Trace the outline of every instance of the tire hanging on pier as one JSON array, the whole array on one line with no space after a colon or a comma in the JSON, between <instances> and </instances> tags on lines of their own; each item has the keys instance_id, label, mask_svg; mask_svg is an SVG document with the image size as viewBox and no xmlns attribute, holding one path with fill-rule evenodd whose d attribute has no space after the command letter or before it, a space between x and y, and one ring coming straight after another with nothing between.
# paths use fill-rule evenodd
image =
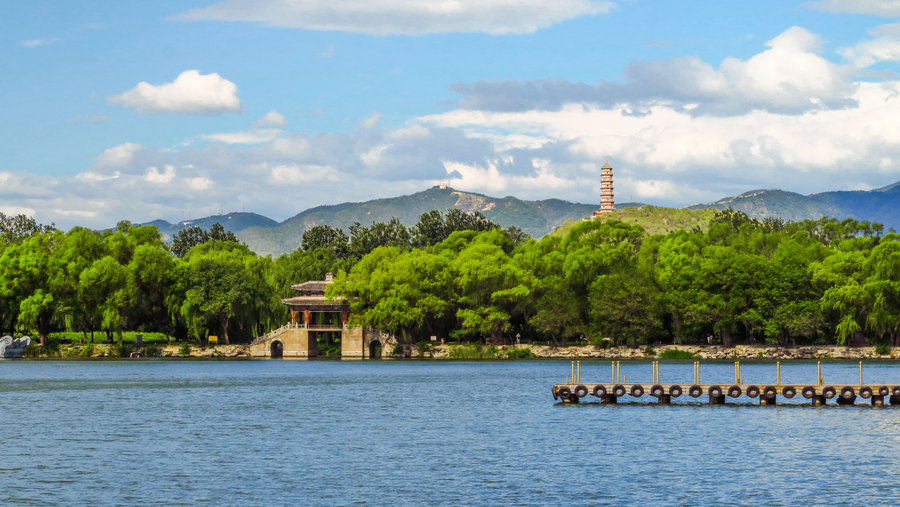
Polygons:
<instances>
[{"instance_id":1,"label":"tire hanging on pier","mask_svg":"<svg viewBox=\"0 0 900 507\"><path fill-rule=\"evenodd\" d=\"M642 386L638 384L632 386L631 391L630 393L632 397L638 398L644 395L644 390Z\"/></svg>"},{"instance_id":2,"label":"tire hanging on pier","mask_svg":"<svg viewBox=\"0 0 900 507\"><path fill-rule=\"evenodd\" d=\"M881 396L887 396L890 392L889 388L886 386L882 386L878 387L878 394Z\"/></svg>"},{"instance_id":3,"label":"tire hanging on pier","mask_svg":"<svg viewBox=\"0 0 900 507\"><path fill-rule=\"evenodd\" d=\"M665 395L665 390L662 386L658 384L654 384L650 389L650 395L654 397L659 397Z\"/></svg>"},{"instance_id":4,"label":"tire hanging on pier","mask_svg":"<svg viewBox=\"0 0 900 507\"><path fill-rule=\"evenodd\" d=\"M811 399L815 396L815 388L812 386L806 386L802 388L801 393L804 398Z\"/></svg>"},{"instance_id":5,"label":"tire hanging on pier","mask_svg":"<svg viewBox=\"0 0 900 507\"><path fill-rule=\"evenodd\" d=\"M767 398L774 398L777 394L777 389L773 386L765 386L762 392L764 397Z\"/></svg>"},{"instance_id":6,"label":"tire hanging on pier","mask_svg":"<svg viewBox=\"0 0 900 507\"><path fill-rule=\"evenodd\" d=\"M625 387L621 384L618 384L613 387L613 395L617 397L621 397L625 395L626 391Z\"/></svg>"},{"instance_id":7,"label":"tire hanging on pier","mask_svg":"<svg viewBox=\"0 0 900 507\"><path fill-rule=\"evenodd\" d=\"M739 385L735 384L735 385L730 386L728 390L728 396L732 398L737 398L741 396L742 392L742 391Z\"/></svg>"},{"instance_id":8,"label":"tire hanging on pier","mask_svg":"<svg viewBox=\"0 0 900 507\"><path fill-rule=\"evenodd\" d=\"M702 394L702 387L699 385L695 384L689 387L688 394L692 397L697 398L701 396Z\"/></svg>"},{"instance_id":9,"label":"tire hanging on pier","mask_svg":"<svg viewBox=\"0 0 900 507\"><path fill-rule=\"evenodd\" d=\"M747 388L746 392L747 396L751 398L755 398L759 396L760 392L760 391L759 387L755 385L752 385Z\"/></svg>"},{"instance_id":10,"label":"tire hanging on pier","mask_svg":"<svg viewBox=\"0 0 900 507\"><path fill-rule=\"evenodd\" d=\"M714 397L718 397L722 396L722 392L723 392L721 387L717 385L712 385L714 386L710 386L708 390L709 396Z\"/></svg>"},{"instance_id":11,"label":"tire hanging on pier","mask_svg":"<svg viewBox=\"0 0 900 507\"><path fill-rule=\"evenodd\" d=\"M796 391L794 387L790 386L787 386L782 389L782 394L785 398L789 399L793 398L796 394Z\"/></svg>"},{"instance_id":12,"label":"tire hanging on pier","mask_svg":"<svg viewBox=\"0 0 900 507\"><path fill-rule=\"evenodd\" d=\"M868 386L865 386L860 389L860 391L859 395L864 399L868 399L872 397L873 393L873 392L872 388Z\"/></svg>"},{"instance_id":13,"label":"tire hanging on pier","mask_svg":"<svg viewBox=\"0 0 900 507\"><path fill-rule=\"evenodd\" d=\"M564 401L568 400L568 399L571 395L572 394L570 389L566 387L561 387L557 392L558 396L564 400Z\"/></svg>"},{"instance_id":14,"label":"tire hanging on pier","mask_svg":"<svg viewBox=\"0 0 900 507\"><path fill-rule=\"evenodd\" d=\"M837 393L836 389L832 386L827 386L822 389L822 394L824 398L828 399L832 399Z\"/></svg>"},{"instance_id":15,"label":"tire hanging on pier","mask_svg":"<svg viewBox=\"0 0 900 507\"><path fill-rule=\"evenodd\" d=\"M854 389L850 386L845 386L841 389L840 396L845 400L850 400L854 398L856 394Z\"/></svg>"},{"instance_id":16,"label":"tire hanging on pier","mask_svg":"<svg viewBox=\"0 0 900 507\"><path fill-rule=\"evenodd\" d=\"M574 391L575 395L581 398L585 397L588 393L589 392L586 386L582 385L577 385L579 386L576 386Z\"/></svg>"},{"instance_id":17,"label":"tire hanging on pier","mask_svg":"<svg viewBox=\"0 0 900 507\"><path fill-rule=\"evenodd\" d=\"M596 385L592 392L593 396L600 398L606 395L607 394L606 387L601 384L597 384L599 385Z\"/></svg>"},{"instance_id":18,"label":"tire hanging on pier","mask_svg":"<svg viewBox=\"0 0 900 507\"><path fill-rule=\"evenodd\" d=\"M894 386L891 391L891 394L896 397L900 397L900 386Z\"/></svg>"},{"instance_id":19,"label":"tire hanging on pier","mask_svg":"<svg viewBox=\"0 0 900 507\"><path fill-rule=\"evenodd\" d=\"M669 392L670 396L674 397L678 397L683 394L682 388L678 385L674 385L670 387Z\"/></svg>"}]
</instances>

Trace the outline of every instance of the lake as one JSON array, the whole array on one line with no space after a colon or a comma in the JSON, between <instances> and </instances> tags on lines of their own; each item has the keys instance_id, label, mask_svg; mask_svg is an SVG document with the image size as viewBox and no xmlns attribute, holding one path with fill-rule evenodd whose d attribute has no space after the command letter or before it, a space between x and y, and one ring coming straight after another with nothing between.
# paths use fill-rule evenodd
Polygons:
<instances>
[{"instance_id":1,"label":"lake","mask_svg":"<svg viewBox=\"0 0 900 507\"><path fill-rule=\"evenodd\" d=\"M0 361L0 485L0 503L165 505L226 504L250 505L441 504L565 505L582 504L899 504L896 474L900 460L900 407L841 406L813 407L800 396L776 407L760 407L744 396L742 405L707 406L685 395L659 407L646 395L641 402L601 405L588 395L578 406L555 403L549 390L571 372L568 361L464 362L221 361L149 360L145 361ZM826 383L858 382L857 363L822 363ZM815 382L816 362L782 364L782 382ZM900 366L889 362L865 365L866 381L900 383ZM743 363L745 382L772 383L775 376L775 363ZM690 383L691 361L660 364L661 381ZM733 363L703 364L701 381L732 383ZM582 362L581 373L584 382L610 380L610 362ZM650 362L621 363L629 382L650 381Z\"/></svg>"}]
</instances>

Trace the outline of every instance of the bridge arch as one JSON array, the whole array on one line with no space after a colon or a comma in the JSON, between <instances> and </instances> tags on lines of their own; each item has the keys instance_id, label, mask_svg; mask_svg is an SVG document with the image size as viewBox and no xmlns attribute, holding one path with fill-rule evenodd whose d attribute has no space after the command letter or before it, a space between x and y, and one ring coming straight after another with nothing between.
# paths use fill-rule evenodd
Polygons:
<instances>
[{"instance_id":1,"label":"bridge arch","mask_svg":"<svg viewBox=\"0 0 900 507\"><path fill-rule=\"evenodd\" d=\"M370 341L368 345L368 355L369 359L381 359L383 352L383 345L381 341L375 339Z\"/></svg>"},{"instance_id":2,"label":"bridge arch","mask_svg":"<svg viewBox=\"0 0 900 507\"><path fill-rule=\"evenodd\" d=\"M279 358L283 357L284 351L284 347L283 343L279 340L273 340L270 345L270 357L275 358Z\"/></svg>"}]
</instances>

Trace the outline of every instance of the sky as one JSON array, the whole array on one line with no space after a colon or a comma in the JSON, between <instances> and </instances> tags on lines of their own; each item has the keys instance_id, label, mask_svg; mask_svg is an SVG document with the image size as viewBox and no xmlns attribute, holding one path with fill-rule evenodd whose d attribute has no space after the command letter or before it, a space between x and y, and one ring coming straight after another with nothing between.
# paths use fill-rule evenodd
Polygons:
<instances>
[{"instance_id":1,"label":"sky","mask_svg":"<svg viewBox=\"0 0 900 507\"><path fill-rule=\"evenodd\" d=\"M4 5L0 27L0 212L26 214L61 227L110 227L123 218L138 223L160 218L173 222L222 212L253 211L281 221L310 207L408 194L440 184L487 195L600 203L600 168L608 158L615 171L616 202L637 201L678 208L762 188L775 188L802 193L880 188L900 179L900 0L848 0L723 2L719 0L228 0L136 2L32 0Z\"/></svg>"}]
</instances>

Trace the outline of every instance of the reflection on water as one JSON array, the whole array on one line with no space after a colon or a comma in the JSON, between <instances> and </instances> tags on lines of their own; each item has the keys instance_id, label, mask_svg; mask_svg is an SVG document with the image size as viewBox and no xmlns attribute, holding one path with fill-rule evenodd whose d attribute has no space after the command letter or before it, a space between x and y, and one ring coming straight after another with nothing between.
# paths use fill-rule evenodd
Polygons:
<instances>
[{"instance_id":1,"label":"reflection on water","mask_svg":"<svg viewBox=\"0 0 900 507\"><path fill-rule=\"evenodd\" d=\"M569 374L569 362L381 362L272 361L0 362L0 441L5 442L0 461L0 503L109 504L195 504L199 502L242 504L449 504L744 503L891 504L900 501L893 478L900 449L900 407L873 409L866 406L813 408L800 396L775 407L761 407L745 396L736 404L710 407L684 395L668 406L656 406L649 395L634 403L561 405L553 401L549 388ZM815 382L816 362L782 364L782 383ZM865 365L865 381L900 384L900 367L886 362ZM857 363L824 363L826 383L858 383ZM691 363L663 363L659 369L662 383L689 383L692 377ZM774 383L774 363L742 363L745 383ZM700 381L730 384L735 376L732 363L703 364ZM609 362L585 362L581 366L582 381L609 381ZM648 362L621 363L629 382L649 382L652 370Z\"/></svg>"}]
</instances>

